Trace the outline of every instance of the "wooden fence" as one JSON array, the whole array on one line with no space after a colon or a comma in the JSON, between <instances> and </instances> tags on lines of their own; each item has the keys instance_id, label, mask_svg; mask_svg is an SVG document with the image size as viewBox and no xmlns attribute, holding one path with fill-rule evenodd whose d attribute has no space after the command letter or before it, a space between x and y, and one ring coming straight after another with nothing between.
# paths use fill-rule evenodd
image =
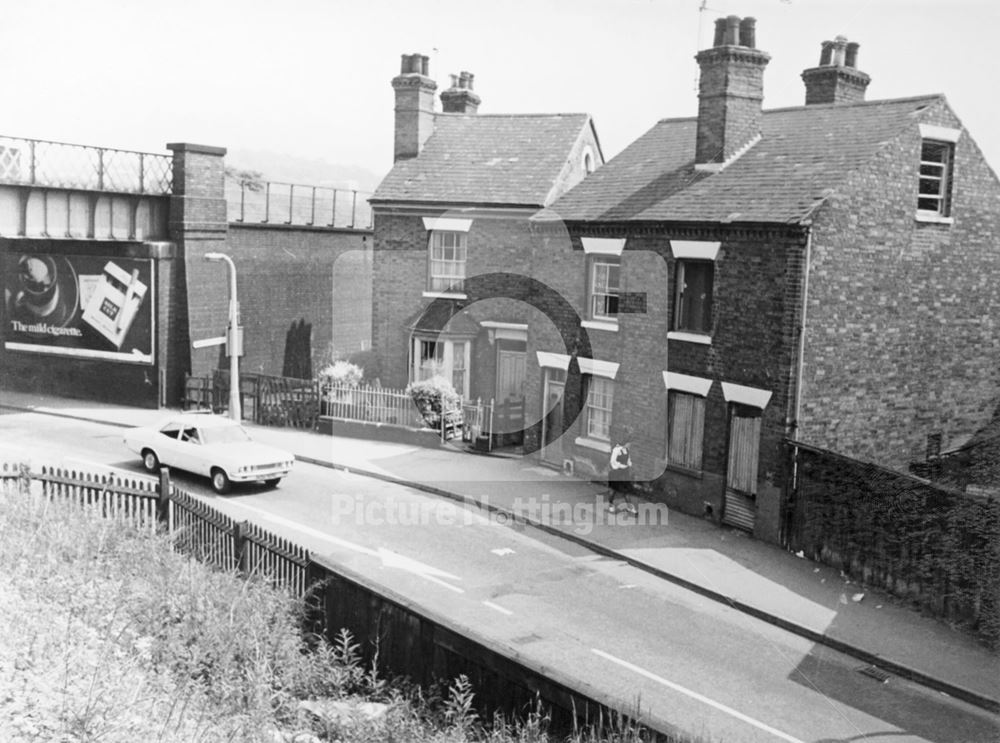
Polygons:
<instances>
[{"instance_id":1,"label":"wooden fence","mask_svg":"<svg viewBox=\"0 0 1000 743\"><path fill-rule=\"evenodd\" d=\"M300 598L306 597L306 577L309 555L307 550L250 522L239 522L172 485L164 468L159 480L106 471L100 472L43 465L33 472L23 465L6 462L0 464L0 481L21 480L27 488L35 489L46 497L63 499L84 507L98 508L104 517L128 520L138 526L152 530L162 528L170 536L175 549L224 570L237 570L246 575L260 577Z\"/></svg>"},{"instance_id":2,"label":"wooden fence","mask_svg":"<svg viewBox=\"0 0 1000 743\"><path fill-rule=\"evenodd\" d=\"M319 383L313 380L282 377L255 373L240 373L240 396L244 419L261 425L278 426L313 429L320 411L320 392ZM228 407L229 391L229 374L227 370L216 370L211 377L197 377L187 376L185 382L184 407L222 412Z\"/></svg>"}]
</instances>

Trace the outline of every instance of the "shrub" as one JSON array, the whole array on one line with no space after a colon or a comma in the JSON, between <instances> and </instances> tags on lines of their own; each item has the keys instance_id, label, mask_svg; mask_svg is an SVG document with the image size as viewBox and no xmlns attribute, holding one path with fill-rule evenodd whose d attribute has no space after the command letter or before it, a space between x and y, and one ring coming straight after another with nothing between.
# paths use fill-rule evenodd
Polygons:
<instances>
[{"instance_id":1,"label":"shrub","mask_svg":"<svg viewBox=\"0 0 1000 743\"><path fill-rule=\"evenodd\" d=\"M361 382L364 375L363 369L355 364L342 360L338 360L322 369L319 375L319 379L323 387L326 388L333 386L342 386L357 387Z\"/></svg>"},{"instance_id":2,"label":"shrub","mask_svg":"<svg viewBox=\"0 0 1000 743\"><path fill-rule=\"evenodd\" d=\"M429 379L410 383L406 388L406 393L410 395L427 424L433 428L439 427L441 423L442 411L455 409L461 402L461 397L454 389L448 380L439 376L435 376Z\"/></svg>"}]
</instances>

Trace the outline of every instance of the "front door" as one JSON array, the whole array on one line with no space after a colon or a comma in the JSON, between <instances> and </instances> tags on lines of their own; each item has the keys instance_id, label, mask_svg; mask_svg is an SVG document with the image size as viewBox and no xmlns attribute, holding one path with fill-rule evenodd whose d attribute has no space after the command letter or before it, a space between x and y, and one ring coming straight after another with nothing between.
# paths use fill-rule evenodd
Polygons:
<instances>
[{"instance_id":1,"label":"front door","mask_svg":"<svg viewBox=\"0 0 1000 743\"><path fill-rule=\"evenodd\" d=\"M753 532L756 508L755 501L757 481L761 419L761 409L735 404L731 408L728 465L727 469L725 501L722 518L723 523Z\"/></svg>"},{"instance_id":2,"label":"front door","mask_svg":"<svg viewBox=\"0 0 1000 743\"><path fill-rule=\"evenodd\" d=\"M525 379L526 361L526 352L501 349L498 352L498 364L496 397L497 401L504 401L512 398L517 399L522 398Z\"/></svg>"},{"instance_id":3,"label":"front door","mask_svg":"<svg viewBox=\"0 0 1000 743\"><path fill-rule=\"evenodd\" d=\"M566 372L560 369L544 368L543 396L542 442L541 457L543 462L561 467L563 460L563 446L561 437L563 426L564 402L564 395Z\"/></svg>"}]
</instances>

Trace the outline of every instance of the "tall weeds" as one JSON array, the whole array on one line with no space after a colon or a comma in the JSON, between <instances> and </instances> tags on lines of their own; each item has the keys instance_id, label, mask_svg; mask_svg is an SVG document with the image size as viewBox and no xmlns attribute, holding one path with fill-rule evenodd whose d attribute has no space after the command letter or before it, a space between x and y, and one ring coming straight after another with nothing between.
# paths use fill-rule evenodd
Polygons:
<instances>
[{"instance_id":1,"label":"tall weeds","mask_svg":"<svg viewBox=\"0 0 1000 743\"><path fill-rule=\"evenodd\" d=\"M475 691L462 676L439 696L378 677L374 664L366 666L352 637L344 631L331 643L317 643L301 631L301 603L261 582L211 569L174 551L168 538L31 491L26 481L8 481L0 495L0 742L41 741L95 743L185 743L311 741L362 741L534 743L548 740L547 719L540 708L522 721L480 720L474 705ZM610 736L616 741L638 741L640 735L624 726ZM574 732L572 741L586 743L602 739L593 730ZM316 713L320 701L327 713Z\"/></svg>"}]
</instances>

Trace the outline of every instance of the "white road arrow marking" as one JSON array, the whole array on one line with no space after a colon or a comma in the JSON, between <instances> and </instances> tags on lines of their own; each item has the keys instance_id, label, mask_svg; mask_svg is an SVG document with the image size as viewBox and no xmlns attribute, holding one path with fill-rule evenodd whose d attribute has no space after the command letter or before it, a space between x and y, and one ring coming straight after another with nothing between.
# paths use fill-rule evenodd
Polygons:
<instances>
[{"instance_id":1,"label":"white road arrow marking","mask_svg":"<svg viewBox=\"0 0 1000 743\"><path fill-rule=\"evenodd\" d=\"M593 653L618 665L685 695L691 698L711 706L733 717L791 743L804 743L801 740L768 725L723 704L668 680L642 668L598 649L592 648Z\"/></svg>"},{"instance_id":2,"label":"white road arrow marking","mask_svg":"<svg viewBox=\"0 0 1000 743\"><path fill-rule=\"evenodd\" d=\"M505 556L511 554L515 554L515 550L508 548L498 548L490 551L499 556Z\"/></svg>"},{"instance_id":3,"label":"white road arrow marking","mask_svg":"<svg viewBox=\"0 0 1000 743\"><path fill-rule=\"evenodd\" d=\"M246 504L232 501L232 505L236 505L246 510L260 514L265 519L350 550L379 559L384 567L398 568L415 574L457 593L464 593L463 589L448 584L442 578L459 581L460 577L384 548L373 549L329 534Z\"/></svg>"}]
</instances>

